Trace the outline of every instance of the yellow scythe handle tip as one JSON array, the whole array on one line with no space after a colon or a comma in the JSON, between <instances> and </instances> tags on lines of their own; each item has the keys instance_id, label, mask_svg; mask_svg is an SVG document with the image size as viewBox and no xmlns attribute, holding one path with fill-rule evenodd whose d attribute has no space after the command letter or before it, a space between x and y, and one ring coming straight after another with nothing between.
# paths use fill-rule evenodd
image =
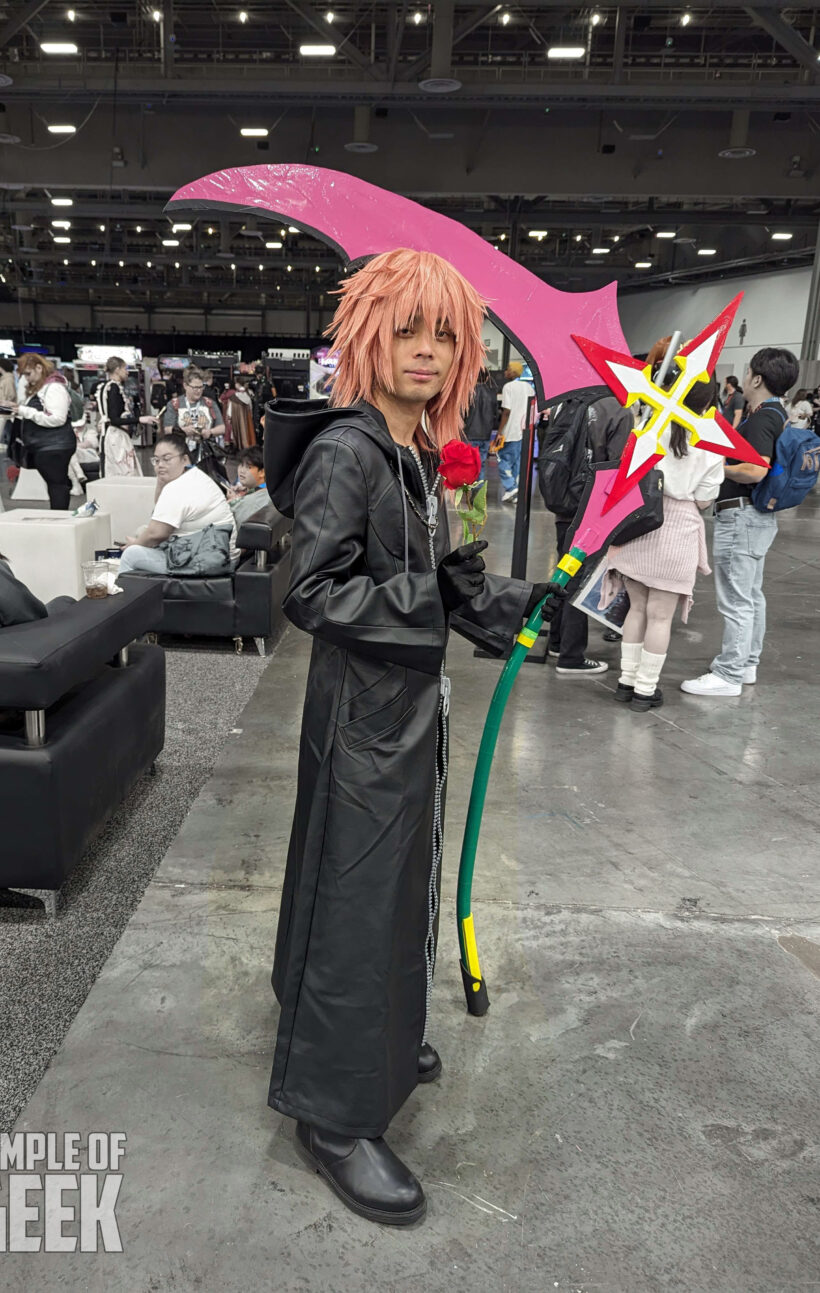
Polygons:
<instances>
[{"instance_id":1,"label":"yellow scythe handle tip","mask_svg":"<svg viewBox=\"0 0 820 1293\"><path fill-rule=\"evenodd\" d=\"M538 638L538 634L533 633L525 628L519 634L516 641L528 649L529 649L534 645Z\"/></svg>"},{"instance_id":2,"label":"yellow scythe handle tip","mask_svg":"<svg viewBox=\"0 0 820 1293\"><path fill-rule=\"evenodd\" d=\"M581 567L582 563L581 561L567 553L561 559L558 563L558 568L566 572L572 578Z\"/></svg>"},{"instance_id":3,"label":"yellow scythe handle tip","mask_svg":"<svg viewBox=\"0 0 820 1293\"><path fill-rule=\"evenodd\" d=\"M473 979L480 980L481 974L474 928L473 916L471 914L462 921L462 929L467 960L467 967ZM473 991L478 991L479 985L475 985Z\"/></svg>"}]
</instances>

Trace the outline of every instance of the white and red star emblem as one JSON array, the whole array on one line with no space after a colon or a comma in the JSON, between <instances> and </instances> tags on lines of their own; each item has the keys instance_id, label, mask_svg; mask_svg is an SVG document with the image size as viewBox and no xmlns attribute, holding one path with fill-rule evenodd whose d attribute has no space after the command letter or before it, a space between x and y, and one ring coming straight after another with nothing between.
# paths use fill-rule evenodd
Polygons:
<instances>
[{"instance_id":1,"label":"white and red star emblem","mask_svg":"<svg viewBox=\"0 0 820 1293\"><path fill-rule=\"evenodd\" d=\"M639 399L653 411L645 423L630 434L622 456L618 472L604 509L609 510L654 466L666 455L660 436L675 422L688 430L690 444L720 455L761 466L769 465L713 406L700 415L693 413L683 402L696 383L706 381L711 377L742 297L741 292L706 329L674 356L679 373L667 390L652 381L651 366L580 336L573 335L574 340L622 404L628 408Z\"/></svg>"}]
</instances>

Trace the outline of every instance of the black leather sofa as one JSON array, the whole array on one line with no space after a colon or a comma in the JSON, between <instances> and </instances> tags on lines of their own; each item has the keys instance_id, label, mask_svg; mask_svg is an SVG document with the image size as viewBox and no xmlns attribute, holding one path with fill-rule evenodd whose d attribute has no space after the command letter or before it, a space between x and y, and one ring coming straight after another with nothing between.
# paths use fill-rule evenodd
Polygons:
<instances>
[{"instance_id":1,"label":"black leather sofa","mask_svg":"<svg viewBox=\"0 0 820 1293\"><path fill-rule=\"evenodd\" d=\"M120 576L118 582L124 589L152 584L161 588L161 612L149 627L155 633L233 638L236 650L242 651L244 637L254 637L259 653L264 655L266 639L278 637L285 622L281 607L290 572L290 533L292 522L270 506L239 527L237 545L242 553L237 566L230 574L214 577L184 577L131 573Z\"/></svg>"},{"instance_id":2,"label":"black leather sofa","mask_svg":"<svg viewBox=\"0 0 820 1293\"><path fill-rule=\"evenodd\" d=\"M0 629L0 888L51 890L50 909L56 911L56 892L81 858L88 845L139 776L149 770L163 747L165 726L165 658L160 647L134 644L160 612L160 589L140 587L106 599L73 601L64 597L49 605L49 617Z\"/></svg>"}]
</instances>

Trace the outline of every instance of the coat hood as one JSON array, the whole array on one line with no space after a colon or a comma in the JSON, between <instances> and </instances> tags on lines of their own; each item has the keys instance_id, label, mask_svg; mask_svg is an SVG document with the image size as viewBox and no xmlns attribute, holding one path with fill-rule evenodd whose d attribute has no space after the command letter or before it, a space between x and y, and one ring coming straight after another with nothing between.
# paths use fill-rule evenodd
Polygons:
<instances>
[{"instance_id":1,"label":"coat hood","mask_svg":"<svg viewBox=\"0 0 820 1293\"><path fill-rule=\"evenodd\" d=\"M364 401L349 407L332 407L323 399L306 400L276 399L267 404L265 414L264 454L266 482L271 499L282 514L292 519L294 512L294 482L299 465L308 447L318 435L333 428L352 426L364 433L382 449L391 462L395 459L398 447L389 432L385 419L379 410Z\"/></svg>"}]
</instances>

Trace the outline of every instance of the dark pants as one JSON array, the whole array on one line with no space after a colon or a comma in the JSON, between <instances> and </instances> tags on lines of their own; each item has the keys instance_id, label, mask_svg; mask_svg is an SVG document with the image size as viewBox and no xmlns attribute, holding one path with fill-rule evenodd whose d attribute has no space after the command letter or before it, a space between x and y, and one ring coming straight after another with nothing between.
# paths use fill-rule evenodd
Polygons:
<instances>
[{"instance_id":1,"label":"dark pants","mask_svg":"<svg viewBox=\"0 0 820 1293\"><path fill-rule=\"evenodd\" d=\"M558 611L551 621L549 637L549 650L560 652L558 664L562 666L571 666L583 664L588 640L588 618L582 611L566 602L560 602ZM557 546L559 558L565 554L566 537L572 520L556 517L555 522Z\"/></svg>"},{"instance_id":2,"label":"dark pants","mask_svg":"<svg viewBox=\"0 0 820 1293\"><path fill-rule=\"evenodd\" d=\"M75 448L35 450L31 456L31 464L40 474L46 482L51 510L70 510L70 480L68 474L68 466Z\"/></svg>"}]
</instances>

